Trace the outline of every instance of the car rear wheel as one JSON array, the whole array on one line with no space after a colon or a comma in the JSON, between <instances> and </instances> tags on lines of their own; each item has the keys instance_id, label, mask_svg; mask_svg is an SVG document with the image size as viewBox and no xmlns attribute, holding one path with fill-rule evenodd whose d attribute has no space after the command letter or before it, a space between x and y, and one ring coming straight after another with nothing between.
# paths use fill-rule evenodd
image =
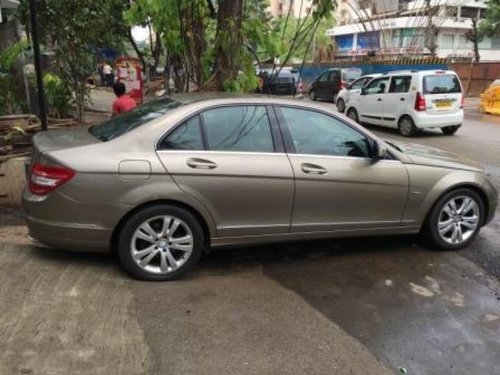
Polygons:
<instances>
[{"instance_id":1,"label":"car rear wheel","mask_svg":"<svg viewBox=\"0 0 500 375\"><path fill-rule=\"evenodd\" d=\"M120 233L118 240L118 254L120 262L124 269L133 276L141 280L156 281L174 280L180 278L197 263L203 251L204 241L203 231L199 222L190 212L178 207L170 205L158 205L145 208L132 216L126 223Z\"/></svg>"},{"instance_id":2,"label":"car rear wheel","mask_svg":"<svg viewBox=\"0 0 500 375\"><path fill-rule=\"evenodd\" d=\"M342 113L345 111L345 103L343 99L341 98L340 97L337 101L337 110Z\"/></svg>"},{"instance_id":3,"label":"car rear wheel","mask_svg":"<svg viewBox=\"0 0 500 375\"><path fill-rule=\"evenodd\" d=\"M417 130L413 121L411 117L407 116L403 116L399 121L398 126L398 130L401 135L407 137L411 137L417 134Z\"/></svg>"},{"instance_id":4,"label":"car rear wheel","mask_svg":"<svg viewBox=\"0 0 500 375\"><path fill-rule=\"evenodd\" d=\"M314 101L318 100L317 99L316 94L314 90L311 90L309 93L310 99Z\"/></svg>"},{"instance_id":5,"label":"car rear wheel","mask_svg":"<svg viewBox=\"0 0 500 375\"><path fill-rule=\"evenodd\" d=\"M358 123L359 122L358 115L356 109L352 108L350 108L347 112L347 117L348 117L352 120Z\"/></svg>"},{"instance_id":6,"label":"car rear wheel","mask_svg":"<svg viewBox=\"0 0 500 375\"><path fill-rule=\"evenodd\" d=\"M480 196L475 192L466 188L462 188L450 192L441 197L431 210L422 230L422 234L429 244L439 249L448 250L457 250L468 246L476 236L480 229L484 220L485 211L483 202Z\"/></svg>"},{"instance_id":7,"label":"car rear wheel","mask_svg":"<svg viewBox=\"0 0 500 375\"><path fill-rule=\"evenodd\" d=\"M442 128L441 127L441 131L446 135L452 135L461 127L459 126L447 126Z\"/></svg>"}]
</instances>

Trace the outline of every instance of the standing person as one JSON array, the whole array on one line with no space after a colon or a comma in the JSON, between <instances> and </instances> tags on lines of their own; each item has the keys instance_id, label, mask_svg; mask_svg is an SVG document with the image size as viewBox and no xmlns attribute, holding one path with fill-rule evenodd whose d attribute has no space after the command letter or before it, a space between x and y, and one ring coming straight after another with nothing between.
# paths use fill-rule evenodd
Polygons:
<instances>
[{"instance_id":1,"label":"standing person","mask_svg":"<svg viewBox=\"0 0 500 375\"><path fill-rule=\"evenodd\" d=\"M137 105L134 99L133 99L128 95L126 93L126 87L122 82L118 81L113 84L113 88L114 92L117 97L114 101L112 105L112 116L114 117L123 113L128 112L134 109Z\"/></svg>"},{"instance_id":2,"label":"standing person","mask_svg":"<svg viewBox=\"0 0 500 375\"><path fill-rule=\"evenodd\" d=\"M105 77L106 86L113 86L113 80L114 82L113 76L113 72L111 66L106 62L103 67L103 73Z\"/></svg>"},{"instance_id":3,"label":"standing person","mask_svg":"<svg viewBox=\"0 0 500 375\"><path fill-rule=\"evenodd\" d=\"M105 76L103 70L104 66L104 62L100 62L102 63L98 64L98 71L100 78L100 84L101 86L105 86Z\"/></svg>"}]
</instances>

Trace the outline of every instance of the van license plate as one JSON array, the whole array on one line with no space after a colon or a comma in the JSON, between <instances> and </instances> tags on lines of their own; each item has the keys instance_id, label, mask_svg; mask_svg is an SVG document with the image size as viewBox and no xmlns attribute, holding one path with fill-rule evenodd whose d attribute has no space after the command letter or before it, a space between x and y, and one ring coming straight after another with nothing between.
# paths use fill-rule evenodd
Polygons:
<instances>
[{"instance_id":1,"label":"van license plate","mask_svg":"<svg viewBox=\"0 0 500 375\"><path fill-rule=\"evenodd\" d=\"M452 105L452 101L443 101L445 100L436 102L436 108L450 108Z\"/></svg>"}]
</instances>

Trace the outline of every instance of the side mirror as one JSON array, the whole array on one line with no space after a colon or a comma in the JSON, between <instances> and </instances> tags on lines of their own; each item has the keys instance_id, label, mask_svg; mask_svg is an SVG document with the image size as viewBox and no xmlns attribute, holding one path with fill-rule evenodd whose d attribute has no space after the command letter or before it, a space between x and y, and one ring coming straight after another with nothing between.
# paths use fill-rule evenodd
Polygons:
<instances>
[{"instance_id":1,"label":"side mirror","mask_svg":"<svg viewBox=\"0 0 500 375\"><path fill-rule=\"evenodd\" d=\"M377 141L374 141L372 147L372 162L374 163L382 159L383 159L387 158L388 154L388 152L387 147L383 144Z\"/></svg>"}]
</instances>

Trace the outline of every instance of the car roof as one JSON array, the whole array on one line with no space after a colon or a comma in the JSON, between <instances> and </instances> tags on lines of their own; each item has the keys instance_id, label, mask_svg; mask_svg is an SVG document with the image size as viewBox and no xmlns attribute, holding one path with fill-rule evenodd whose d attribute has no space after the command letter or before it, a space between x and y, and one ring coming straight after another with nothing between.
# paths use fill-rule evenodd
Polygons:
<instances>
[{"instance_id":1,"label":"car roof","mask_svg":"<svg viewBox=\"0 0 500 375\"><path fill-rule=\"evenodd\" d=\"M389 71L384 74L390 76L392 75L409 74L427 75L434 74L452 74L456 75L456 72L452 70L439 69L435 69L431 70L401 70Z\"/></svg>"},{"instance_id":2,"label":"car roof","mask_svg":"<svg viewBox=\"0 0 500 375\"><path fill-rule=\"evenodd\" d=\"M207 92L203 93L187 93L170 95L169 98L180 102L184 104L202 108L210 106L242 104L281 105L288 105L304 107L329 111L330 110L325 104L312 102L297 98L284 98L271 95L255 94L223 93L224 92Z\"/></svg>"}]
</instances>

